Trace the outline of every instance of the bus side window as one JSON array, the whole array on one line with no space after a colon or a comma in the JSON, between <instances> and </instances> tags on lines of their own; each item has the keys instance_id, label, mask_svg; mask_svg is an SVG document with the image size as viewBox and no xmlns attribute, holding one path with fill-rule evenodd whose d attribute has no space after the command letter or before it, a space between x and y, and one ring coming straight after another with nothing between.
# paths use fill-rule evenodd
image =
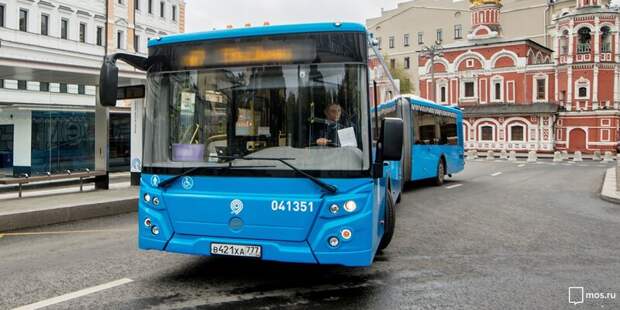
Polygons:
<instances>
[{"instance_id":1,"label":"bus side window","mask_svg":"<svg viewBox=\"0 0 620 310\"><path fill-rule=\"evenodd\" d=\"M430 113L418 111L414 111L414 126L416 127L415 134L415 144L428 145L437 144L437 136L436 123L434 115Z\"/></svg>"},{"instance_id":2,"label":"bus side window","mask_svg":"<svg viewBox=\"0 0 620 310\"><path fill-rule=\"evenodd\" d=\"M457 129L456 118L449 116L437 116L439 125L440 136L439 143L442 145L458 145L458 136Z\"/></svg>"}]
</instances>

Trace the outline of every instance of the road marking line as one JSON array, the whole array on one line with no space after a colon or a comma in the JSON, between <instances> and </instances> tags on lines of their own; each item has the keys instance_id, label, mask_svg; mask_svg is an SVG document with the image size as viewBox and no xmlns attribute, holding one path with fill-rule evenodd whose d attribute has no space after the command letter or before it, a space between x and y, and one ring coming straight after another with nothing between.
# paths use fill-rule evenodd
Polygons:
<instances>
[{"instance_id":1,"label":"road marking line","mask_svg":"<svg viewBox=\"0 0 620 310\"><path fill-rule=\"evenodd\" d=\"M12 233L8 233L0 234L0 237L7 236L20 236L41 235L53 235L62 234L85 233L98 233L121 232L128 232L135 231L135 229L128 229L122 230L118 229L120 230L87 230L65 231L43 232L34 232Z\"/></svg>"},{"instance_id":2,"label":"road marking line","mask_svg":"<svg viewBox=\"0 0 620 310\"><path fill-rule=\"evenodd\" d=\"M497 172L493 174L490 175L493 177L494 177L498 176L502 174L502 172Z\"/></svg>"},{"instance_id":3,"label":"road marking line","mask_svg":"<svg viewBox=\"0 0 620 310\"><path fill-rule=\"evenodd\" d=\"M455 185L446 186L446 189L451 189L463 186L463 184L453 184Z\"/></svg>"},{"instance_id":4,"label":"road marking line","mask_svg":"<svg viewBox=\"0 0 620 310\"><path fill-rule=\"evenodd\" d=\"M521 164L517 166L519 167L519 168L527 166L525 164Z\"/></svg>"},{"instance_id":5,"label":"road marking line","mask_svg":"<svg viewBox=\"0 0 620 310\"><path fill-rule=\"evenodd\" d=\"M118 286L133 282L133 279L124 278L122 279L100 285L88 288L82 290L48 299L35 303L16 308L12 310L31 310L38 309L66 301L84 296Z\"/></svg>"}]
</instances>

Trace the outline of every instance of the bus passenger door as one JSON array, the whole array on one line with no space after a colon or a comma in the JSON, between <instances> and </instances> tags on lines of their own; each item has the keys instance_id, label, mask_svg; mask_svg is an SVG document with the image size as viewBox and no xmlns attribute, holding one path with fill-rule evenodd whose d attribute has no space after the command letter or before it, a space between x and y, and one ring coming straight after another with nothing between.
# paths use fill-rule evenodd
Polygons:
<instances>
[{"instance_id":1,"label":"bus passenger door","mask_svg":"<svg viewBox=\"0 0 620 310\"><path fill-rule=\"evenodd\" d=\"M437 147L433 146L437 143L436 132L436 124L433 114L416 110L414 104L413 118L414 134L412 163L413 167L413 173L412 180L418 180L435 177L438 155L434 152Z\"/></svg>"}]
</instances>

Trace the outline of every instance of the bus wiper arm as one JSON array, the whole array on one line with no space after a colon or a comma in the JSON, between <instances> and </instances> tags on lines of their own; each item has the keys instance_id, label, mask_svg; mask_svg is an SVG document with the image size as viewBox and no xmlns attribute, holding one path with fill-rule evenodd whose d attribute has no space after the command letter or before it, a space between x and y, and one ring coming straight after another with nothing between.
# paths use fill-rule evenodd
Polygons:
<instances>
[{"instance_id":1,"label":"bus wiper arm","mask_svg":"<svg viewBox=\"0 0 620 310\"><path fill-rule=\"evenodd\" d=\"M160 182L158 185L159 188L167 188L177 180L182 177L192 173L203 167L194 167L184 172L164 181Z\"/></svg>"},{"instance_id":2,"label":"bus wiper arm","mask_svg":"<svg viewBox=\"0 0 620 310\"><path fill-rule=\"evenodd\" d=\"M297 168L291 164L286 161L289 160L296 160L293 158L269 158L247 157L223 156L216 156L221 159L236 160L258 160L273 161L277 161L281 163L290 168L298 174L307 178L319 186L332 194L337 192L338 190L336 186L326 183L315 177Z\"/></svg>"}]
</instances>

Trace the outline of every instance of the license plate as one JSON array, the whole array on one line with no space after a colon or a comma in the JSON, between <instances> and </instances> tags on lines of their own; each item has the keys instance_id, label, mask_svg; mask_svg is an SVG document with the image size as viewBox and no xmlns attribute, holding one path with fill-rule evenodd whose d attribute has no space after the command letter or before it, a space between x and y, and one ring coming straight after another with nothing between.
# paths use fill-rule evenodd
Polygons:
<instances>
[{"instance_id":1,"label":"license plate","mask_svg":"<svg viewBox=\"0 0 620 310\"><path fill-rule=\"evenodd\" d=\"M262 254L261 246L247 245L226 244L216 243L211 243L211 254L214 255L239 256L237 257L251 257L260 258Z\"/></svg>"}]
</instances>

